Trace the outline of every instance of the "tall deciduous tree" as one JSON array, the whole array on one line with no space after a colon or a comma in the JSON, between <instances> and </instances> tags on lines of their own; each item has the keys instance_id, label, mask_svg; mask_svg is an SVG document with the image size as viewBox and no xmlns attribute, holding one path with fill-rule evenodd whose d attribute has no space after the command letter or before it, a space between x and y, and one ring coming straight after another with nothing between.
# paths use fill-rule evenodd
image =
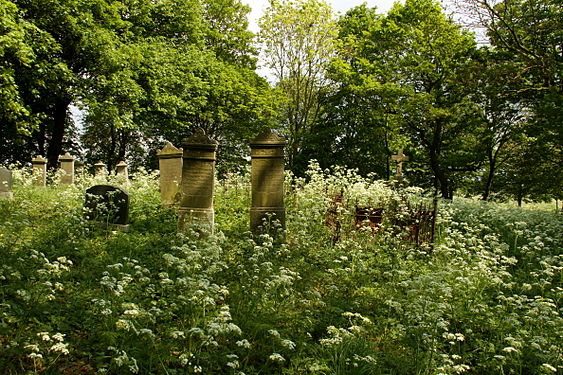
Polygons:
<instances>
[{"instance_id":1,"label":"tall deciduous tree","mask_svg":"<svg viewBox=\"0 0 563 375\"><path fill-rule=\"evenodd\" d=\"M282 118L282 127L288 137L289 145L288 159L291 167L302 150L304 136L309 133L312 125L318 118L320 112L319 95L327 86L326 66L335 53L335 42L337 34L337 25L331 8L324 0L272 0L269 7L259 22L261 29L260 36L263 43L266 63L275 78L277 86L286 97Z\"/></svg>"},{"instance_id":2,"label":"tall deciduous tree","mask_svg":"<svg viewBox=\"0 0 563 375\"><path fill-rule=\"evenodd\" d=\"M246 17L250 9L238 0L203 1L199 0L155 1L111 0L15 0L11 2L0 0L0 10L5 16L0 23L0 53L5 58L0 63L0 78L11 85L0 95L2 126L10 126L9 145L17 145L18 138L32 145L20 153L22 162L28 160L36 152L47 154L51 166L55 166L74 129L69 114L70 103L80 104L85 114L82 139L89 161L103 160L110 166L127 157L146 163L146 151L156 149L165 138L176 143L199 125L216 137L244 141L243 137L228 137L234 133L255 134L275 113L275 104L268 83L255 73L256 53Z\"/></svg>"},{"instance_id":3,"label":"tall deciduous tree","mask_svg":"<svg viewBox=\"0 0 563 375\"><path fill-rule=\"evenodd\" d=\"M270 89L266 81L255 73L255 50L251 43L253 34L248 31L246 16L249 9L238 1L229 0L213 2L185 1L178 2L154 3L134 3L134 7L129 9L128 21L135 33L127 37L128 44L115 57L122 68L105 76L96 88L98 92L87 103L89 111L85 140L92 150L92 158L99 157L114 163L123 151L131 156L148 148L152 150L152 157L159 143L166 139L177 144L196 127L201 127L210 135L222 141L222 151L231 166L241 161L246 150L242 145L275 114L275 100L271 100ZM135 158L151 166L151 158Z\"/></svg>"},{"instance_id":4,"label":"tall deciduous tree","mask_svg":"<svg viewBox=\"0 0 563 375\"><path fill-rule=\"evenodd\" d=\"M480 162L477 138L480 116L467 85L471 80L470 67L476 48L473 38L446 16L438 4L430 0L407 0L404 5L396 4L386 17L377 17L374 12L353 10L343 30L351 30L343 36L345 45L340 59L334 63L335 79L344 83L342 87L350 92L341 106L346 107L346 103L359 103L365 111L366 117L357 116L351 130L369 129L375 121L379 121L378 128L390 135L390 125L396 124L409 141L409 152L414 155L410 165L424 172L410 175L419 184L433 184L440 190L443 197L450 198L462 174L478 170ZM389 154L388 141L382 148L387 147L384 153ZM403 142L398 140L393 140L395 146Z\"/></svg>"},{"instance_id":5,"label":"tall deciduous tree","mask_svg":"<svg viewBox=\"0 0 563 375\"><path fill-rule=\"evenodd\" d=\"M33 144L21 158L29 160L31 153L38 152L46 155L50 166L56 165L65 141L69 139L68 132L72 127L72 121L70 117L70 105L78 99L85 82L94 76L94 68L100 65L100 58L109 59L107 52L115 47L118 35L126 26L119 16L117 3L101 0L79 1L72 0L64 1L46 1L42 0L24 1L15 0L10 2L17 7L18 15L22 21L33 26L37 31L34 35L46 35L42 42L36 43L36 51L43 51L36 55L36 61L43 61L43 66L32 66L36 69L30 72L25 65L14 68L17 77L16 84L31 112L40 117L37 127L25 141Z\"/></svg>"},{"instance_id":6,"label":"tall deciduous tree","mask_svg":"<svg viewBox=\"0 0 563 375\"><path fill-rule=\"evenodd\" d=\"M520 177L522 181L527 180L532 184L537 184L540 191L549 192L556 196L562 193L560 166L563 162L563 126L563 112L560 107L563 100L563 32L563 22L561 2L556 0L464 0L455 2L458 10L473 22L472 26L479 26L485 28L488 41L495 52L504 59L510 59L511 71L499 78L507 84L506 91L518 99L521 115L525 117L526 125L523 130L526 136L527 148L535 150L535 160L541 160L545 166L534 168L535 178ZM530 170L525 162L521 168L511 168L512 173L531 174ZM513 167L517 160L526 161L518 157L511 157ZM537 193L538 189L531 188L526 191Z\"/></svg>"},{"instance_id":7,"label":"tall deciduous tree","mask_svg":"<svg viewBox=\"0 0 563 375\"><path fill-rule=\"evenodd\" d=\"M61 58L63 51L60 45L52 35L36 25L24 15L14 2L0 0L0 126L2 134L1 160L5 162L25 161L20 157L38 153L54 152L52 147L46 147L47 137L53 137L58 125L66 120L66 114L60 107L65 85L72 81L73 74L70 68Z\"/></svg>"},{"instance_id":8,"label":"tall deciduous tree","mask_svg":"<svg viewBox=\"0 0 563 375\"><path fill-rule=\"evenodd\" d=\"M338 55L331 63L328 70L328 75L332 82L331 90L324 92L321 98L322 115L314 125L313 130L307 139L305 152L318 160L324 168L337 164L357 168L362 174L375 173L381 178L389 178L390 172L389 158L391 154L390 148L396 149L403 146L404 140L397 136L397 122L393 115L396 111L394 101L386 100L392 93L384 94L387 86L374 79L375 70L386 67L383 62L375 69L375 60L385 56L370 47L369 34L374 32L380 25L382 15L378 14L375 8L369 8L364 4L350 10L339 19L339 44ZM386 75L380 70L379 78L384 82Z\"/></svg>"}]
</instances>

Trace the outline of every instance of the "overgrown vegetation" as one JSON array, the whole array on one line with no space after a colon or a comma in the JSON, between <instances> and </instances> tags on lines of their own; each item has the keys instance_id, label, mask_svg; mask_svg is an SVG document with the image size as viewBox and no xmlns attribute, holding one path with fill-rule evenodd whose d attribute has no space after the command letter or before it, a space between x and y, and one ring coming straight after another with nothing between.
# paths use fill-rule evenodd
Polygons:
<instances>
[{"instance_id":1,"label":"overgrown vegetation","mask_svg":"<svg viewBox=\"0 0 563 375\"><path fill-rule=\"evenodd\" d=\"M161 207L156 174L137 173L127 188L131 196L130 229L127 233L107 231L86 221L82 211L83 191L97 181L85 176L72 186L32 187L26 171L18 170L13 201L0 201L0 347L0 372L7 374L39 373L46 374L138 373L143 374L434 374L548 374L563 371L561 302L563 217L554 213L500 208L496 205L463 201L441 203L435 247L417 247L405 240L406 234L384 222L377 236L365 231L355 231L350 216L355 204L394 203L396 215L404 214L402 202L424 199L417 190L399 192L380 182L366 180L347 170L324 172L312 164L306 180L288 178L286 202L288 213L285 243L265 235L253 239L248 230L248 175L234 175L216 184L216 233L203 238L192 232L176 233L176 210ZM345 189L349 204L341 207L342 235L333 245L332 229L324 224L332 193Z\"/></svg>"}]
</instances>

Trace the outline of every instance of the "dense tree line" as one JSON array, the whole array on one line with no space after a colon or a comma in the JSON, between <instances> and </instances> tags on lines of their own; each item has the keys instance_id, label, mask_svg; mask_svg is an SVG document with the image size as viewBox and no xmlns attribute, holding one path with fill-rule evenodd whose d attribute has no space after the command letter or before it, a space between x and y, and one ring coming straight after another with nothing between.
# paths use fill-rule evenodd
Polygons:
<instances>
[{"instance_id":1,"label":"dense tree line","mask_svg":"<svg viewBox=\"0 0 563 375\"><path fill-rule=\"evenodd\" d=\"M201 127L223 142L225 155L241 155L240 146L231 140L254 134L260 126L268 126L275 113L275 104L267 82L256 74L256 51L252 44L253 34L248 31L246 15L250 9L236 0L215 0L210 2L195 0L141 2L100 0L22 1L0 0L2 18L0 31L2 35L0 77L2 81L0 124L3 135L1 158L5 162L26 161L35 153L46 155L50 166L56 166L58 156L64 150L82 154L90 161L101 160L112 166L125 157L141 162L167 139L177 144L196 127ZM82 132L78 131L69 114L72 104L82 108L85 115Z\"/></svg>"},{"instance_id":2,"label":"dense tree line","mask_svg":"<svg viewBox=\"0 0 563 375\"><path fill-rule=\"evenodd\" d=\"M337 18L324 0L273 0L261 20L258 38L248 31L248 8L238 0L190 0L141 2L125 0L0 0L0 162L27 162L36 154L46 155L52 167L62 151L71 151L91 162L102 160L110 166L125 158L134 164L155 167L155 152L167 139L177 144L199 126L221 142L221 172L238 167L247 153L246 141L264 127L274 127L288 138L288 166L299 175L313 158L326 168L339 163L387 179L394 173L389 157L402 147L411 158L405 176L410 183L437 191L447 199L460 192L485 198L546 199L561 198L563 70L563 16L557 0L461 0L455 10L486 31L487 45L479 47L473 34L456 23L432 0L407 0L384 15L364 4ZM256 73L260 45L265 63L271 70L271 84ZM70 112L74 105L85 115L81 124L74 124Z\"/></svg>"}]
</instances>

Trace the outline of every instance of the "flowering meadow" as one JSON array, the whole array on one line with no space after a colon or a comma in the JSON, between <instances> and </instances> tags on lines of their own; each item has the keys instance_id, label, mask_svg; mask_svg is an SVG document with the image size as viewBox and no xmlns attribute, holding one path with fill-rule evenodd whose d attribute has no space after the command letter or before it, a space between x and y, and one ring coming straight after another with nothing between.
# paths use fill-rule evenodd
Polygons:
<instances>
[{"instance_id":1,"label":"flowering meadow","mask_svg":"<svg viewBox=\"0 0 563 375\"><path fill-rule=\"evenodd\" d=\"M363 178L349 170L322 171L313 163L305 180L287 176L286 193L287 221L285 234L280 232L276 222L266 223L268 233L253 237L249 230L249 174L231 175L215 183L216 232L209 236L190 231L178 234L176 209L161 206L157 174L139 171L124 188L130 193L129 232L115 231L86 221L83 208L85 190L103 179L83 176L72 186L59 185L57 174L47 188L32 187L28 170L15 169L14 199L0 202L0 373L5 374L497 374L555 374L563 372L562 278L563 274L563 216L557 213L509 208L462 199L439 203L435 243L417 245L408 240L408 230L396 224L398 218L410 215L408 207L430 201L418 188L394 189L387 183ZM385 218L377 230L354 228L353 214L356 205L383 205L394 220ZM340 227L338 239L334 240L335 226L327 226L327 212L333 205L333 196L344 191L345 200L336 209ZM119 184L118 178L109 177L110 183Z\"/></svg>"}]
</instances>

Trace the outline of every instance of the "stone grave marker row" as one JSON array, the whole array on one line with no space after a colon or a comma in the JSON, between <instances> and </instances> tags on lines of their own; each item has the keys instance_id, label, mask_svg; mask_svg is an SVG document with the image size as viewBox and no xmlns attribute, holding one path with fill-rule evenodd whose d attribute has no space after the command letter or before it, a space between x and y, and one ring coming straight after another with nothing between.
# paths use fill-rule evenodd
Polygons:
<instances>
[{"instance_id":1,"label":"stone grave marker row","mask_svg":"<svg viewBox=\"0 0 563 375\"><path fill-rule=\"evenodd\" d=\"M189 225L211 233L214 223L214 215L213 202L216 153L218 143L206 135L200 128L193 135L182 142L183 149L178 149L169 143L158 153L161 177L160 188L162 200L165 205L172 204L176 201L180 186L179 230L183 230ZM265 221L279 220L282 228L285 228L284 185L284 153L285 139L268 129L259 135L250 142L251 150L251 188L252 204L250 210L250 228L255 233L259 233Z\"/></svg>"},{"instance_id":2,"label":"stone grave marker row","mask_svg":"<svg viewBox=\"0 0 563 375\"><path fill-rule=\"evenodd\" d=\"M84 163L78 160L67 152L59 158L60 165L63 172L61 179L61 184L66 185L73 185L76 172L81 172L84 168ZM46 186L47 166L47 160L41 156L37 156L32 159L32 173L35 186ZM116 174L121 180L128 181L128 167L124 160L116 165ZM103 162L94 163L94 175L99 177L107 175L107 170L106 166Z\"/></svg>"}]
</instances>

